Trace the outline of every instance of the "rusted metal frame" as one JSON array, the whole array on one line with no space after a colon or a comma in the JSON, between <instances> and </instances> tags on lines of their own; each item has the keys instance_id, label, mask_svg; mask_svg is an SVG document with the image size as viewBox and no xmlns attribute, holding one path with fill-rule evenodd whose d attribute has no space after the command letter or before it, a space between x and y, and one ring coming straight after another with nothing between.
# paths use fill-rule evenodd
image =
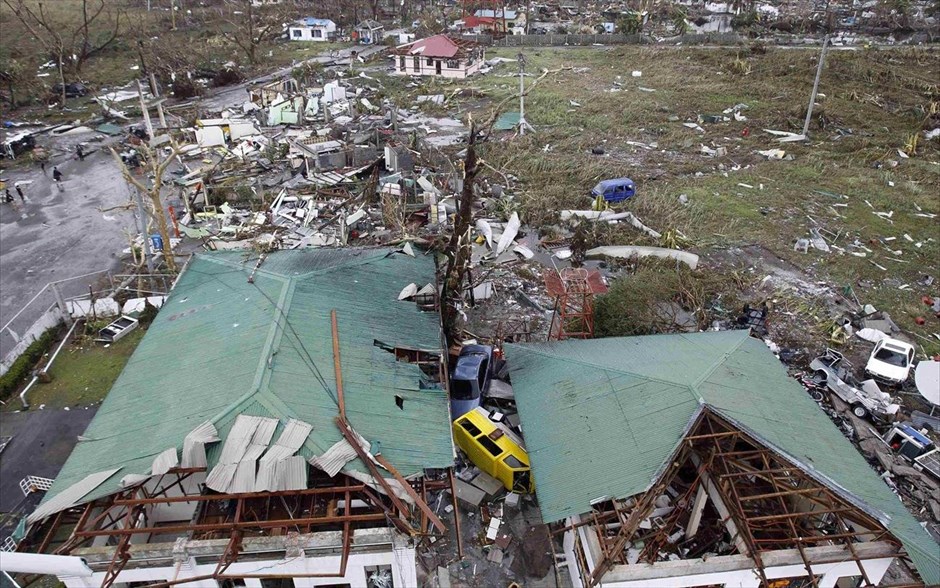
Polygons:
<instances>
[{"instance_id":1,"label":"rusted metal frame","mask_svg":"<svg viewBox=\"0 0 940 588\"><path fill-rule=\"evenodd\" d=\"M130 559L130 555L127 551L131 538L131 534L126 534L121 537L115 547L113 556L105 573L102 583L101 588L110 588L115 582L120 573ZM132 528L134 523L135 515L142 507L136 506L128 508L125 523L125 528Z\"/></svg>"},{"instance_id":2,"label":"rusted metal frame","mask_svg":"<svg viewBox=\"0 0 940 588\"><path fill-rule=\"evenodd\" d=\"M340 568L340 576L345 577L351 543L351 533L350 524L346 522L343 529L343 543ZM351 496L348 490L345 493L345 504L348 513L351 506Z\"/></svg>"},{"instance_id":3,"label":"rusted metal frame","mask_svg":"<svg viewBox=\"0 0 940 588\"><path fill-rule=\"evenodd\" d=\"M852 557L860 571L866 586L871 587L875 586L869 578L860 558L859 557L857 552L854 547L852 538L849 538L844 542L852 555ZM843 530L848 531L849 527L842 517L837 513L835 517L840 526Z\"/></svg>"},{"instance_id":4,"label":"rusted metal frame","mask_svg":"<svg viewBox=\"0 0 940 588\"><path fill-rule=\"evenodd\" d=\"M726 474L722 474L720 478L744 477L751 476L766 478L773 474L782 474L780 473L788 474L792 473L795 468L779 468L764 470L749 471L742 469L740 465L733 462L730 464L735 466L742 471L728 473Z\"/></svg>"},{"instance_id":5,"label":"rusted metal frame","mask_svg":"<svg viewBox=\"0 0 940 588\"><path fill-rule=\"evenodd\" d=\"M158 492L154 494L144 497L147 498L154 498L163 495L165 496L171 489L178 485L180 489L184 496L186 496L185 490L182 484L182 482L193 474L193 472L190 472L180 475L178 473L176 481L168 486L163 488ZM157 484L155 488L159 487Z\"/></svg>"},{"instance_id":6,"label":"rusted metal frame","mask_svg":"<svg viewBox=\"0 0 940 588\"><path fill-rule=\"evenodd\" d=\"M715 490L728 509L729 515L734 521L738 533L750 552L750 556L754 562L763 585L769 585L760 553L755 540L745 522L742 508L736 488L732 480L726 480L731 491L730 498L717 480L714 484ZM717 465L727 474L729 466L724 461L723 453L719 438L714 438L714 452L712 458L719 457ZM709 411L705 418L709 431L714 432L714 423Z\"/></svg>"},{"instance_id":7,"label":"rusted metal frame","mask_svg":"<svg viewBox=\"0 0 940 588\"><path fill-rule=\"evenodd\" d=\"M88 537L115 535L128 535L160 532L165 533L230 530L234 528L246 529L251 528L259 528L264 529L299 525L330 524L348 522L371 522L385 520L387 515L383 513L370 513L370 514L316 517L301 519L267 520L263 521L247 521L236 524L232 523L225 523L174 525L158 527L145 527L130 529L99 530L82 532L79 536Z\"/></svg>"},{"instance_id":8,"label":"rusted metal frame","mask_svg":"<svg viewBox=\"0 0 940 588\"><path fill-rule=\"evenodd\" d=\"M740 435L741 433L735 430L736 431L727 431L714 433L704 434L699 434L686 436L684 440L690 443L696 441L714 438L721 438L731 436L735 437Z\"/></svg>"},{"instance_id":9,"label":"rusted metal frame","mask_svg":"<svg viewBox=\"0 0 940 588\"><path fill-rule=\"evenodd\" d=\"M838 539L842 539L850 537L855 537L861 534L865 534L865 533L853 532L855 533L845 533L826 535L814 535L801 538L804 543L816 543L824 541L828 541ZM759 543L767 543L780 541L777 539L754 539ZM873 533L866 533L869 534Z\"/></svg>"},{"instance_id":10,"label":"rusted metal frame","mask_svg":"<svg viewBox=\"0 0 940 588\"><path fill-rule=\"evenodd\" d=\"M602 552L601 555L602 561L610 558L611 554L609 553L607 544L608 540L605 534L605 530L601 525L597 518L596 513L592 513L592 521L593 525L592 528L597 538L599 546Z\"/></svg>"},{"instance_id":11,"label":"rusted metal frame","mask_svg":"<svg viewBox=\"0 0 940 588\"><path fill-rule=\"evenodd\" d=\"M800 488L756 495L744 496L740 497L742 502L748 502L786 496L820 493L822 488L816 487L810 488Z\"/></svg>"},{"instance_id":12,"label":"rusted metal frame","mask_svg":"<svg viewBox=\"0 0 940 588\"><path fill-rule=\"evenodd\" d=\"M806 554L803 545L802 537L795 524L792 517L787 517L786 521L792 534L792 538L795 542L813 588L819 588L816 576L813 571L809 559ZM783 510L783 514L790 514L787 502L783 495L778 495L777 500ZM766 468L770 468L770 463L768 457L764 454L763 461ZM779 491L779 486L774 478L771 476L771 483L774 488Z\"/></svg>"},{"instance_id":13,"label":"rusted metal frame","mask_svg":"<svg viewBox=\"0 0 940 588\"><path fill-rule=\"evenodd\" d=\"M394 506L389 507L377 492L368 487L365 487L359 492L364 496L368 497L372 504L383 511L383 515L388 522L401 532L405 534L410 534L409 528L405 523L399 513Z\"/></svg>"},{"instance_id":14,"label":"rusted metal frame","mask_svg":"<svg viewBox=\"0 0 940 588\"><path fill-rule=\"evenodd\" d=\"M683 443L669 459L667 469L660 478L659 482L653 485L637 502L626 523L621 525L610 553L620 553L637 529L641 521L649 515L655 505L655 499L659 494L661 490L668 486L675 477L680 469L676 464L682 464L689 449ZM602 558L595 566L590 579L590 586L596 586L613 563L609 558Z\"/></svg>"},{"instance_id":15,"label":"rusted metal frame","mask_svg":"<svg viewBox=\"0 0 940 588\"><path fill-rule=\"evenodd\" d=\"M128 499L116 500L115 504L125 505L148 504L164 504L184 502L201 502L234 500L242 498L249 499L293 495L301 495L341 493L346 490L361 491L366 485L349 486L322 487L299 490L276 491L270 492L256 492L236 494L212 494L172 497L160 497L140 499Z\"/></svg>"},{"instance_id":16,"label":"rusted metal frame","mask_svg":"<svg viewBox=\"0 0 940 588\"><path fill-rule=\"evenodd\" d=\"M61 524L64 511L60 511L54 518L37 551L37 553L44 553L48 547L53 537Z\"/></svg>"},{"instance_id":17,"label":"rusted metal frame","mask_svg":"<svg viewBox=\"0 0 940 588\"><path fill-rule=\"evenodd\" d=\"M336 309L331 309L331 322L332 342L334 365L334 372L337 390L339 415L344 421L346 418L341 363L339 341L337 318Z\"/></svg>"},{"instance_id":18,"label":"rusted metal frame","mask_svg":"<svg viewBox=\"0 0 940 588\"><path fill-rule=\"evenodd\" d=\"M240 551L241 545L241 530L236 528L231 531L229 541L219 560L213 575L217 576L223 573L230 565L236 561ZM244 504L244 499L239 499L236 505L236 510L233 522L236 524L240 522Z\"/></svg>"},{"instance_id":19,"label":"rusted metal frame","mask_svg":"<svg viewBox=\"0 0 940 588\"><path fill-rule=\"evenodd\" d=\"M420 532L425 535L428 531L428 518L422 510L421 516L420 527ZM427 503L427 490L425 482L425 478L422 476L420 484L421 492L421 497L424 502Z\"/></svg>"},{"instance_id":20,"label":"rusted metal frame","mask_svg":"<svg viewBox=\"0 0 940 588\"><path fill-rule=\"evenodd\" d=\"M598 521L605 524L615 517L622 525L625 521L626 516L623 511L617 510L611 510L605 512L596 514ZM552 531L552 535L558 535L571 530L575 530L581 527L594 524L593 518L584 518L579 522L564 526L558 527Z\"/></svg>"},{"instance_id":21,"label":"rusted metal frame","mask_svg":"<svg viewBox=\"0 0 940 588\"><path fill-rule=\"evenodd\" d=\"M391 486L381 473L367 452L359 445L359 441L353 433L345 419L341 415L333 419L343 435L356 452L360 459L365 463L376 482L383 488L397 510L399 514L399 518L407 529L408 534L413 536L417 534L414 528L405 520L401 516L401 514L410 512L403 502L394 492Z\"/></svg>"},{"instance_id":22,"label":"rusted metal frame","mask_svg":"<svg viewBox=\"0 0 940 588\"><path fill-rule=\"evenodd\" d=\"M411 485L393 465L380 454L375 455L375 460L394 476L404 490L414 501L416 505L423 515L427 517L431 524L435 527L442 533L446 533L446 527L440 519L423 499L418 494Z\"/></svg>"},{"instance_id":23,"label":"rusted metal frame","mask_svg":"<svg viewBox=\"0 0 940 588\"><path fill-rule=\"evenodd\" d=\"M659 549L665 542L665 538L668 537L668 530L674 526L678 521L684 510L677 507L667 517L665 526L657 532L653 541L647 541L643 551L640 555L640 560L644 559L644 553L649 559L649 563L655 563L652 559ZM702 467L697 469L695 479L680 499L676 501L677 504L685 501L685 504L690 504L689 499L691 499L693 491L698 489L698 485L702 483L702 473L711 468L711 457L707 463L703 462Z\"/></svg>"},{"instance_id":24,"label":"rusted metal frame","mask_svg":"<svg viewBox=\"0 0 940 588\"><path fill-rule=\"evenodd\" d=\"M457 495L454 477L452 468L448 468L448 478L450 486L450 490L454 516L458 558L463 559L463 542L461 534L460 519Z\"/></svg>"},{"instance_id":25,"label":"rusted metal frame","mask_svg":"<svg viewBox=\"0 0 940 588\"><path fill-rule=\"evenodd\" d=\"M810 517L828 514L833 514L849 512L853 512L853 509L839 508L838 509L798 512L784 514L770 515L766 515L748 518L748 522L755 522L779 520L783 520L804 517Z\"/></svg>"}]
</instances>

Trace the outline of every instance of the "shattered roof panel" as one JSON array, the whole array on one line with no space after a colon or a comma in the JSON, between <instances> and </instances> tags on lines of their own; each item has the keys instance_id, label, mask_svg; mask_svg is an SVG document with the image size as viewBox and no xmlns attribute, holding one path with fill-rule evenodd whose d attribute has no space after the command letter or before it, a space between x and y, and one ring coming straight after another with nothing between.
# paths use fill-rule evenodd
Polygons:
<instances>
[{"instance_id":1,"label":"shattered roof panel","mask_svg":"<svg viewBox=\"0 0 940 588\"><path fill-rule=\"evenodd\" d=\"M46 496L46 501L94 471L121 467L121 474L148 474L155 457L169 447L181 448L186 435L209 420L223 440L206 446L208 469L216 466L238 415L277 419L277 423L257 440L266 447L295 418L313 427L296 454L306 459L322 454L342 437L332 420L336 413L330 310L337 310L347 415L350 423L372 443L380 442L383 454L406 476L453 463L447 397L441 389L421 389L423 375L417 365L396 361L393 354L372 346L375 339L409 348L441 349L437 314L421 312L413 302L397 301L397 295L406 284L434 282L434 259L426 255L411 257L387 248L367 249L344 248L270 252L249 284L248 278L257 263L257 256L239 251L204 253L195 255L104 402ZM116 474L87 495L85 501L118 491ZM282 465L284 484L295 484L298 476L294 462ZM345 464L346 471L368 471L357 459ZM395 405L395 394L405 398L403 411ZM235 480L237 466L224 477ZM236 483L248 486L247 476Z\"/></svg>"},{"instance_id":2,"label":"shattered roof panel","mask_svg":"<svg viewBox=\"0 0 940 588\"><path fill-rule=\"evenodd\" d=\"M707 404L838 492L848 500L881 519L903 543L927 584L940 584L940 556L935 542L856 450L785 370L763 343L748 336L747 330L509 345L506 350L512 368L514 388L544 521L551 522L589 511L592 502L605 497L627 497L645 491L655 479L702 404Z\"/></svg>"}]
</instances>

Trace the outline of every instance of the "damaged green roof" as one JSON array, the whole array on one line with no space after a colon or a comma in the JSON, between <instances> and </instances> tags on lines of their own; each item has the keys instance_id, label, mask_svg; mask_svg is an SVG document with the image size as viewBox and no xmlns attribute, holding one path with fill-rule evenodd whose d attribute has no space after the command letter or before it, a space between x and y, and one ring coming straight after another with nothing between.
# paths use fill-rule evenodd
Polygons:
<instances>
[{"instance_id":1,"label":"damaged green roof","mask_svg":"<svg viewBox=\"0 0 940 588\"><path fill-rule=\"evenodd\" d=\"M506 351L544 522L552 522L590 511L592 502L604 497L625 498L648 490L704 404L710 407L832 487L849 500L879 517L897 538L901 540L927 585L940 585L940 548L853 446L842 435L761 341L748 336L747 330L509 345Z\"/></svg>"},{"instance_id":2,"label":"damaged green roof","mask_svg":"<svg viewBox=\"0 0 940 588\"><path fill-rule=\"evenodd\" d=\"M206 448L210 470L214 465L237 414L279 418L275 439L291 417L311 424L314 428L297 454L307 458L321 454L342 437L333 420L337 413L330 312L337 311L346 413L351 426L368 441L380 444L382 453L405 476L452 464L453 456L447 396L442 388L422 389L423 375L416 364L396 361L393 354L375 346L374 342L441 352L439 314L420 311L414 302L396 300L400 291L411 282L422 285L435 282L434 258L417 253L417 258L390 249L317 249L271 252L248 282L259 256L235 251L197 254L192 259L47 494L46 501L91 473L122 468L103 484L83 498L82 503L118 491L118 481L128 474L148 474L155 456L171 447L181 448L184 437L198 425L211 419L223 440ZM344 468L369 473L363 464L355 459ZM396 407L395 394L404 397L403 410Z\"/></svg>"}]
</instances>

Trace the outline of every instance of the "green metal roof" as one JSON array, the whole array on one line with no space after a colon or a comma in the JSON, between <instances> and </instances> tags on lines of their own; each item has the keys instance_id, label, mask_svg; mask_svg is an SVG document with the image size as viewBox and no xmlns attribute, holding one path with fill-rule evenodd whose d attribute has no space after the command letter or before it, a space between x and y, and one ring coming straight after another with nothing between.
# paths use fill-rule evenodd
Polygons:
<instances>
[{"instance_id":1,"label":"green metal roof","mask_svg":"<svg viewBox=\"0 0 940 588\"><path fill-rule=\"evenodd\" d=\"M422 285L436 281L434 259L418 252L415 258L386 248L279 251L269 254L249 283L258 255L234 251L198 254L194 256L100 408L46 496L46 501L90 473L118 467L122 469L84 498L83 502L118 491L118 481L127 474L148 474L155 455L171 447L181 448L185 435L207 419L213 421L223 441L207 447L209 469L213 467L237 414L279 418L275 439L291 417L314 425L311 433L298 454L307 458L321 454L342 438L333 420L337 413L330 313L337 310L346 415L352 427L369 442L380 444L382 454L405 476L454 463L446 392L428 381L416 365L397 361L393 354L373 345L375 340L396 346L441 351L439 314L420 311L414 302L396 300L401 289L412 282ZM369 473L362 462L355 459L343 469ZM396 407L395 394L404 397L404 409Z\"/></svg>"},{"instance_id":2,"label":"green metal roof","mask_svg":"<svg viewBox=\"0 0 940 588\"><path fill-rule=\"evenodd\" d=\"M651 486L703 406L708 405L741 428L808 471L852 503L880 519L901 540L927 585L940 584L940 548L853 446L842 435L761 341L749 337L746 330L508 345L506 351L544 522L552 522L589 511L592 503L601 498L623 498L643 492Z\"/></svg>"}]
</instances>

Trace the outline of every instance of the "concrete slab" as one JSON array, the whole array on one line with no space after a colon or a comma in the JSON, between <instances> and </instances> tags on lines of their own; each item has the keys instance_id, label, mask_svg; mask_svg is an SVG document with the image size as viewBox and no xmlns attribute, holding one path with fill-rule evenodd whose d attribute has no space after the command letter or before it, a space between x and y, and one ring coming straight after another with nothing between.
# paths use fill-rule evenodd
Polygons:
<instances>
[{"instance_id":1,"label":"concrete slab","mask_svg":"<svg viewBox=\"0 0 940 588\"><path fill-rule=\"evenodd\" d=\"M479 505L485 497L486 493L478 488L459 479L455 479L455 485L457 493L457 498L462 501L475 507L479 506Z\"/></svg>"},{"instance_id":2,"label":"concrete slab","mask_svg":"<svg viewBox=\"0 0 940 588\"><path fill-rule=\"evenodd\" d=\"M499 492L503 487L503 483L486 473L481 471L471 482L472 485L477 487L488 495L492 496Z\"/></svg>"},{"instance_id":3,"label":"concrete slab","mask_svg":"<svg viewBox=\"0 0 940 588\"><path fill-rule=\"evenodd\" d=\"M85 408L38 410L0 413L0 436L11 436L12 440L0 455L0 512L10 512L24 499L19 486L20 480L31 475L54 479L77 443L77 438L84 432L98 407Z\"/></svg>"}]
</instances>

